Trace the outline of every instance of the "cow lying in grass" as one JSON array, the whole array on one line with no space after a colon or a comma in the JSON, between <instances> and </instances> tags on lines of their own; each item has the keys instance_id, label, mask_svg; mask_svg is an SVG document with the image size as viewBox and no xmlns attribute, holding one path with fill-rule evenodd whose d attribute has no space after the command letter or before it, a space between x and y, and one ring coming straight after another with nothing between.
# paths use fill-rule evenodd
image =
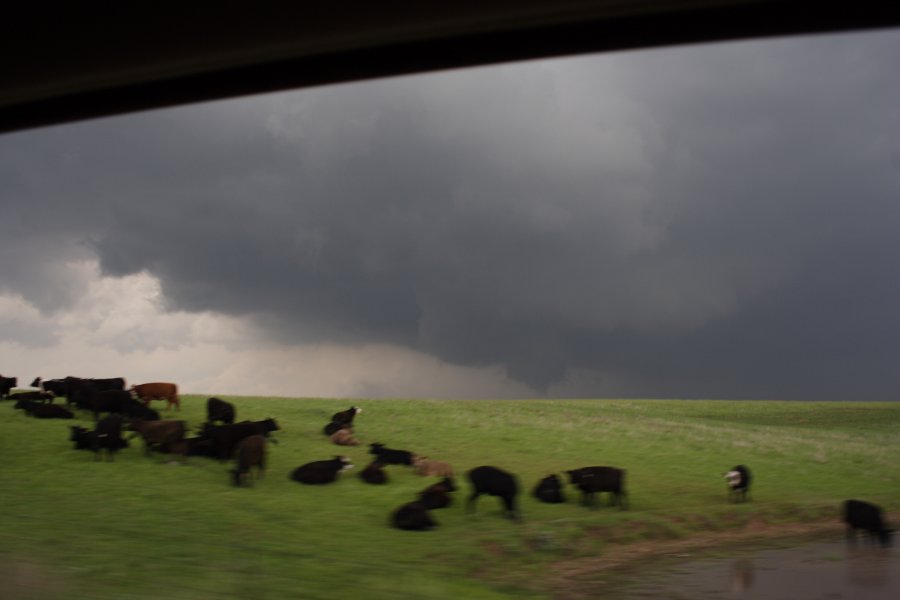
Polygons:
<instances>
[{"instance_id":1,"label":"cow lying in grass","mask_svg":"<svg viewBox=\"0 0 900 600\"><path fill-rule=\"evenodd\" d=\"M349 409L335 413L331 418L331 422L335 423L351 425L356 415L362 412L362 409L351 405Z\"/></svg>"},{"instance_id":2,"label":"cow lying in grass","mask_svg":"<svg viewBox=\"0 0 900 600\"><path fill-rule=\"evenodd\" d=\"M417 475L424 476L453 477L454 473L452 468L449 463L435 460L428 459L427 457L415 456L412 464L414 471Z\"/></svg>"},{"instance_id":3,"label":"cow lying in grass","mask_svg":"<svg viewBox=\"0 0 900 600\"><path fill-rule=\"evenodd\" d=\"M47 404L24 399L18 400L14 406L15 409L21 409L27 414L33 417L43 419L59 418L64 419L70 419L74 418L74 414L61 405Z\"/></svg>"},{"instance_id":4,"label":"cow lying in grass","mask_svg":"<svg viewBox=\"0 0 900 600\"><path fill-rule=\"evenodd\" d=\"M298 467L292 472L291 479L300 483L307 484L325 484L334 482L337 478L339 472L350 469L353 466L348 458L341 456L335 456L332 460L316 461L307 463Z\"/></svg>"},{"instance_id":5,"label":"cow lying in grass","mask_svg":"<svg viewBox=\"0 0 900 600\"><path fill-rule=\"evenodd\" d=\"M430 510L433 509L446 508L453 502L450 493L456 490L453 480L446 476L444 479L425 488L419 495L419 502L426 508Z\"/></svg>"},{"instance_id":6,"label":"cow lying in grass","mask_svg":"<svg viewBox=\"0 0 900 600\"><path fill-rule=\"evenodd\" d=\"M353 430L345 427L334 432L329 438L331 442L337 445L348 446L356 446L361 443L353 436Z\"/></svg>"},{"instance_id":7,"label":"cow lying in grass","mask_svg":"<svg viewBox=\"0 0 900 600\"><path fill-rule=\"evenodd\" d=\"M121 449L128 447L128 442L121 435L121 422L118 423L119 428L117 433L114 425L109 420L118 418L114 416L110 416L101 420L93 431L79 426L70 426L70 441L74 442L74 449L90 450L95 453L95 459L99 460L101 449L106 450L108 458L114 460L114 453Z\"/></svg>"},{"instance_id":8,"label":"cow lying in grass","mask_svg":"<svg viewBox=\"0 0 900 600\"><path fill-rule=\"evenodd\" d=\"M378 461L384 464L395 464L411 466L413 463L414 455L410 451L391 449L386 447L380 443L372 443L370 446L370 451L369 453L377 457Z\"/></svg>"},{"instance_id":9,"label":"cow lying in grass","mask_svg":"<svg viewBox=\"0 0 900 600\"><path fill-rule=\"evenodd\" d=\"M383 469L384 465L377 460L373 460L370 464L365 467L359 474L360 478L367 483L380 485L387 483L388 479L387 472Z\"/></svg>"},{"instance_id":10,"label":"cow lying in grass","mask_svg":"<svg viewBox=\"0 0 900 600\"><path fill-rule=\"evenodd\" d=\"M562 488L562 483L559 477L555 473L541 479L533 490L533 494L539 501L547 503L564 503L565 499Z\"/></svg>"},{"instance_id":11,"label":"cow lying in grass","mask_svg":"<svg viewBox=\"0 0 900 600\"><path fill-rule=\"evenodd\" d=\"M412 531L427 531L437 526L437 523L431 518L426 507L421 502L412 502L404 505L395 510L391 516L391 523L395 528Z\"/></svg>"},{"instance_id":12,"label":"cow lying in grass","mask_svg":"<svg viewBox=\"0 0 900 600\"><path fill-rule=\"evenodd\" d=\"M846 534L847 540L855 542L856 538L856 530L860 529L867 533L870 540L873 544L877 541L884 547L891 547L893 531L887 527L881 507L864 501L850 499L844 502L842 509L842 520L847 526Z\"/></svg>"},{"instance_id":13,"label":"cow lying in grass","mask_svg":"<svg viewBox=\"0 0 900 600\"><path fill-rule=\"evenodd\" d=\"M625 471L616 467L602 466L591 466L567 471L571 482L582 492L582 504L597 509L597 494L605 492L611 493L610 505L618 505L623 510L627 508L627 494L625 490Z\"/></svg>"}]
</instances>

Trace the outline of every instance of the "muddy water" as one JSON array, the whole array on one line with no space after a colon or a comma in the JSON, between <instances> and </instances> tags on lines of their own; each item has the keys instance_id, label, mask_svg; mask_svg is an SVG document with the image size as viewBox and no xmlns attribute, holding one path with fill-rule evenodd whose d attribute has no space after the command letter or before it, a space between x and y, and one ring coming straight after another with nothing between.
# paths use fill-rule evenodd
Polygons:
<instances>
[{"instance_id":1,"label":"muddy water","mask_svg":"<svg viewBox=\"0 0 900 600\"><path fill-rule=\"evenodd\" d=\"M808 542L795 547L771 549L729 549L726 557L713 557L681 560L632 574L608 596L629 600L645 599L736 600L900 600L900 549L885 549L860 544L855 546L835 541L823 542Z\"/></svg>"}]
</instances>

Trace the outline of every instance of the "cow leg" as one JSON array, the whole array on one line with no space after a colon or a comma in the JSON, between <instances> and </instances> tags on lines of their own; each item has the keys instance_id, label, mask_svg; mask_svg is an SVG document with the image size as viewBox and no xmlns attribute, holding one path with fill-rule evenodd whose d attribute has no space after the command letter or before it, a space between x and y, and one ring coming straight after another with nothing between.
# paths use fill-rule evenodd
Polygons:
<instances>
[{"instance_id":1,"label":"cow leg","mask_svg":"<svg viewBox=\"0 0 900 600\"><path fill-rule=\"evenodd\" d=\"M478 491L472 493L472 495L468 498L466 506L467 508L467 512L474 512L475 508L475 503L480 494Z\"/></svg>"}]
</instances>

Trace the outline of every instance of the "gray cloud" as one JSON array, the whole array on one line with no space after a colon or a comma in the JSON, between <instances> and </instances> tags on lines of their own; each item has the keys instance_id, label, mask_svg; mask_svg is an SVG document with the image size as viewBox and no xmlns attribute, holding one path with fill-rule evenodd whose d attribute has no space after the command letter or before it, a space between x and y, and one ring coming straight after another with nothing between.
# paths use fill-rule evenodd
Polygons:
<instances>
[{"instance_id":1,"label":"gray cloud","mask_svg":"<svg viewBox=\"0 0 900 600\"><path fill-rule=\"evenodd\" d=\"M637 52L473 70L341 86L144 114L0 137L0 190L7 215L0 225L4 292L20 294L45 312L73 303L84 292L64 268L68 261L96 254L104 273L115 277L146 271L159 278L170 309L219 312L254 319L279 343L385 343L415 349L463 366L502 365L511 377L541 391L556 389L579 395L841 398L894 398L900 376L895 374L900 243L900 86L893 63L900 48L898 33L883 32Z\"/></svg>"}]
</instances>

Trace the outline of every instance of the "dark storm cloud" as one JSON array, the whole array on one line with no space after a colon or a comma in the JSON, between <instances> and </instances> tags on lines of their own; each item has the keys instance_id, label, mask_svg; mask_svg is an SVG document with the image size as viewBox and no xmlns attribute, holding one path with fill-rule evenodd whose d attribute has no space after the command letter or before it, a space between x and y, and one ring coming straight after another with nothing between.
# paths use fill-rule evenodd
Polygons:
<instances>
[{"instance_id":1,"label":"dark storm cloud","mask_svg":"<svg viewBox=\"0 0 900 600\"><path fill-rule=\"evenodd\" d=\"M341 86L87 123L0 137L0 192L10 209L1 225L5 292L20 293L48 312L78 298L78 280L65 280L65 262L96 254L105 273L118 276L146 270L159 278L170 308L251 316L281 342L386 342L420 350L461 365L503 365L512 377L542 391L552 387L584 395L840 398L895 398L897 350L900 237L900 82L894 74L900 34L884 32L628 53Z\"/></svg>"}]
</instances>

